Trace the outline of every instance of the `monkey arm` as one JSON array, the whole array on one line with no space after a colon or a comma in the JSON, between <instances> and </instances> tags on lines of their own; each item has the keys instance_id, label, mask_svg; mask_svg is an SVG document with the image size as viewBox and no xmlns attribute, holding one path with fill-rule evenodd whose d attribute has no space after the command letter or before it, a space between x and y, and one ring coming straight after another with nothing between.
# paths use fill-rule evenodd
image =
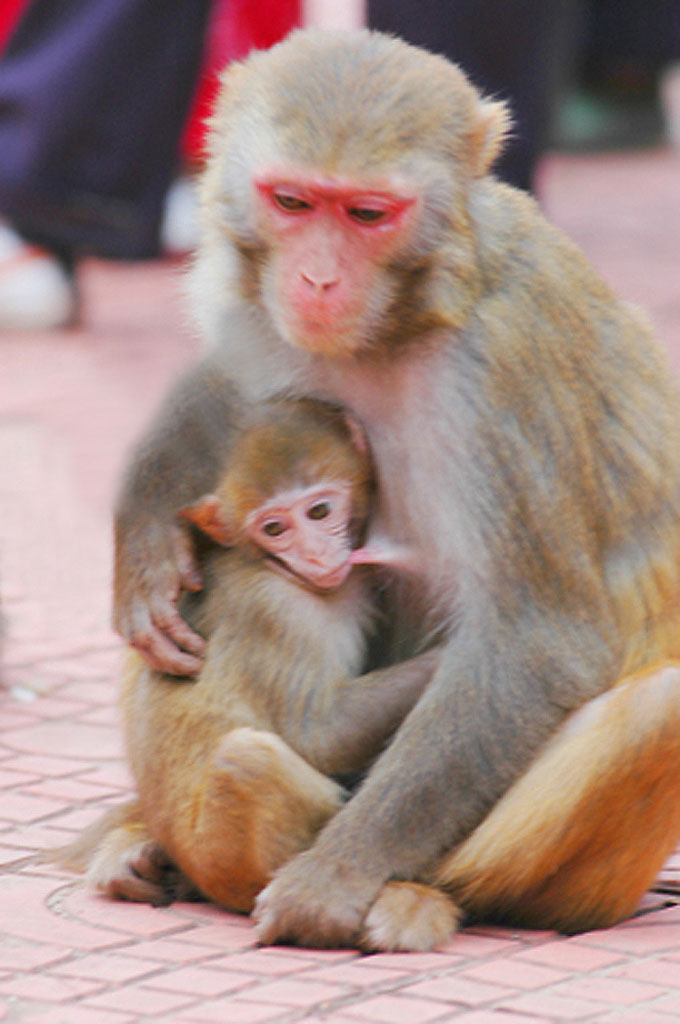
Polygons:
<instances>
[{"instance_id":1,"label":"monkey arm","mask_svg":"<svg viewBox=\"0 0 680 1024\"><path fill-rule=\"evenodd\" d=\"M211 488L229 446L238 404L237 393L217 355L210 355L184 375L168 396L144 437L139 442L127 471L116 508L115 527L114 623L119 632L156 668L175 674L194 674L200 667L204 641L186 624L177 611L176 602L181 589L197 590L203 585L194 561L189 531L178 523L176 511Z\"/></svg>"},{"instance_id":2,"label":"monkey arm","mask_svg":"<svg viewBox=\"0 0 680 1024\"><path fill-rule=\"evenodd\" d=\"M260 941L287 940L324 945L355 944L365 914L383 884L391 878L417 879L475 829L486 813L525 769L570 709L576 707L596 691L595 675L604 682L614 670L593 631L577 623L556 640L552 653L542 642L551 634L546 624L541 628L539 609L534 608L523 623L515 621L516 635L503 634L505 642L492 643L494 612L486 614L486 629L478 618L474 629L460 629L442 653L439 670L354 797L325 827L313 846L282 869L257 902ZM602 672L592 672L594 663Z\"/></svg>"},{"instance_id":3,"label":"monkey arm","mask_svg":"<svg viewBox=\"0 0 680 1024\"><path fill-rule=\"evenodd\" d=\"M312 693L302 720L290 718L283 731L286 739L304 758L320 771L328 775L348 774L361 770L371 763L417 702L430 681L439 664L440 650L432 649L390 668L374 671L331 687L321 687Z\"/></svg>"}]
</instances>

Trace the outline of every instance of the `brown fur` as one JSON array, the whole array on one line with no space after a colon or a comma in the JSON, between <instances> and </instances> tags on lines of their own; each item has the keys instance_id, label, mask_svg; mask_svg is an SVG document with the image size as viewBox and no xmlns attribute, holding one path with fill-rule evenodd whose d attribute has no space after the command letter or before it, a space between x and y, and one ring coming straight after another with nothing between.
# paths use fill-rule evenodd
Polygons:
<instances>
[{"instance_id":1,"label":"brown fur","mask_svg":"<svg viewBox=\"0 0 680 1024\"><path fill-rule=\"evenodd\" d=\"M180 585L169 551L169 494L157 496L152 529L144 501L156 466L170 466L177 491L199 494L215 483L214 396L223 395L221 443L227 445L234 391L248 402L287 386L349 407L366 429L379 477L375 532L416 551L425 575L391 587L379 667L411 655L434 629L447 643L431 683L353 797L320 833L313 846L286 865L258 900L260 936L323 945L358 942L370 908L389 879L412 881L435 876L445 851L455 851L516 794L528 821L533 804L521 777L552 765L552 741L569 715L634 673L680 659L680 407L675 381L646 324L611 292L572 243L546 221L531 198L497 182L489 170L507 121L503 106L481 99L460 71L442 59L377 34L335 35L302 33L228 71L212 129L212 153L203 183L203 234L192 285L195 313L212 349L151 428L131 469L119 508L117 588L120 626L152 658L171 667L186 656L186 635L166 594ZM663 763L677 764L680 733L650 731L630 712L625 728L584 730L581 740L561 747L593 816L580 816L561 792L559 775L546 784L555 835L579 837L576 849L563 837L569 884L552 883L555 848L536 860L527 880L479 909L525 920L553 920L566 929L607 922L631 910L677 832L677 785ZM417 197L387 257L345 267L356 316L328 326L322 346L289 329L297 276L283 233L266 228L254 182L263 174L293 186L321 179L362 195L374 189ZM619 805L636 809L619 831L627 868L609 873L606 866L619 838L600 793L616 788L621 770ZM490 828L493 864L520 860L512 826ZM634 742L642 782L627 768L626 745ZM667 814L669 840L656 825Z\"/></svg>"},{"instance_id":2,"label":"brown fur","mask_svg":"<svg viewBox=\"0 0 680 1024\"><path fill-rule=\"evenodd\" d=\"M86 872L90 885L112 897L161 903L195 891L233 910L247 911L276 868L310 843L318 830L343 803L344 789L324 773L350 773L363 769L414 703L434 668L434 654L411 660L385 691L381 672L358 679L373 614L370 581L363 570L355 570L342 586L322 595L274 572L242 526L246 517L264 501L297 484L337 480L352 489L351 517L360 525L368 513L372 482L369 452L358 450L342 414L324 404L306 399L270 402L239 436L218 489L220 522L228 525L233 548L212 550L205 563L206 589L186 603L185 614L207 640L205 665L196 682L176 680L150 669L134 651L127 658L121 699L128 754L137 785L138 801L110 813L73 846L58 854L61 861Z\"/></svg>"}]
</instances>

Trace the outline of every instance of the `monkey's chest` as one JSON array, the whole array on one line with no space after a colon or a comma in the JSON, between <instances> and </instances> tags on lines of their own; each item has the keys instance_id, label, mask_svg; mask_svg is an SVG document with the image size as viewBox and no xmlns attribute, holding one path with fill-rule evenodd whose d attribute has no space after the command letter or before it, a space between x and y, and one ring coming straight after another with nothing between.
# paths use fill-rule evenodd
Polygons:
<instances>
[{"instance_id":1,"label":"monkey's chest","mask_svg":"<svg viewBox=\"0 0 680 1024\"><path fill-rule=\"evenodd\" d=\"M376 507L369 528L369 539L384 540L410 548L416 556L417 571L388 573L383 597L385 620L389 625L390 657L402 658L417 650L421 642L454 619L460 568L470 546L464 528L464 513L461 501L462 419L458 414L451 371L445 359L425 359L378 367L374 372L348 367L341 372L329 373L323 383L324 396L349 408L366 430L375 463L378 488Z\"/></svg>"},{"instance_id":2,"label":"monkey's chest","mask_svg":"<svg viewBox=\"0 0 680 1024\"><path fill-rule=\"evenodd\" d=\"M415 546L426 562L440 566L449 561L457 546L460 473L464 443L463 418L456 406L453 369L444 352L372 367L356 366L329 369L319 382L325 396L346 406L359 419L367 433L375 463L378 480L378 504L371 531L399 542Z\"/></svg>"}]
</instances>

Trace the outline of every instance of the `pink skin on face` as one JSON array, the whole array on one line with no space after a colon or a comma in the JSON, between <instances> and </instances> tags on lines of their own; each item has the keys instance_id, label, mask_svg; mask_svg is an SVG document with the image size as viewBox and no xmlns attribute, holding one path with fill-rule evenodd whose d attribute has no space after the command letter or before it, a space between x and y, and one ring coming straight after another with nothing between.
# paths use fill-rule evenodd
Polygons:
<instances>
[{"instance_id":1,"label":"pink skin on face","mask_svg":"<svg viewBox=\"0 0 680 1024\"><path fill-rule=\"evenodd\" d=\"M330 590L342 586L354 565L382 565L405 571L418 572L418 561L415 552L403 545L396 545L384 538L377 538L362 547L352 549L349 528L351 513L351 494L348 485L329 483L306 488L291 490L262 505L247 521L246 530L255 543L274 557L273 567L285 569L319 589Z\"/></svg>"},{"instance_id":2,"label":"pink skin on face","mask_svg":"<svg viewBox=\"0 0 680 1024\"><path fill-rule=\"evenodd\" d=\"M293 332L312 341L314 336L351 328L361 316L365 306L365 295L375 269L384 265L391 251L403 245L414 221L416 197L406 189L389 182L377 184L371 188L357 188L356 182L345 184L300 172L277 169L260 175L256 181L256 199L259 223L274 244L279 286L278 303L290 321Z\"/></svg>"},{"instance_id":3,"label":"pink skin on face","mask_svg":"<svg viewBox=\"0 0 680 1024\"><path fill-rule=\"evenodd\" d=\"M351 498L349 486L329 483L307 488L298 488L277 496L272 501L261 506L247 521L246 528L252 540L295 574L319 589L334 589L344 582L352 568L349 526L351 515Z\"/></svg>"}]
</instances>

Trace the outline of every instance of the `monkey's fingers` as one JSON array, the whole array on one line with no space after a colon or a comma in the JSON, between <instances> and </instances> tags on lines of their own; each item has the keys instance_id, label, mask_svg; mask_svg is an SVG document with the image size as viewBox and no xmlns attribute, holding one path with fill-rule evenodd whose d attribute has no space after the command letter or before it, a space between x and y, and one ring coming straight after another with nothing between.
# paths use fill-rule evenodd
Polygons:
<instances>
[{"instance_id":1,"label":"monkey's fingers","mask_svg":"<svg viewBox=\"0 0 680 1024\"><path fill-rule=\"evenodd\" d=\"M190 655L202 658L206 646L204 638L194 631L180 614L174 601L160 594L152 595L150 603L150 613L153 626L168 638L176 647Z\"/></svg>"},{"instance_id":2,"label":"monkey's fingers","mask_svg":"<svg viewBox=\"0 0 680 1024\"><path fill-rule=\"evenodd\" d=\"M205 640L193 631L180 615L172 601L156 594L148 605L140 601L134 604L128 616L121 623L121 631L128 641L145 659L152 668L174 675L195 675L202 668L202 657L205 647Z\"/></svg>"},{"instance_id":3,"label":"monkey's fingers","mask_svg":"<svg viewBox=\"0 0 680 1024\"><path fill-rule=\"evenodd\" d=\"M257 897L253 914L256 925L256 934L259 944L292 943L315 947L336 947L357 946L363 918L374 895L374 886L358 877L354 886L341 866L337 871L321 859L312 849L293 858Z\"/></svg>"},{"instance_id":4,"label":"monkey's fingers","mask_svg":"<svg viewBox=\"0 0 680 1024\"><path fill-rule=\"evenodd\" d=\"M203 582L194 561L191 540L187 530L174 524L154 523L140 530L130 539L117 543L114 596L114 625L121 634L155 669L176 675L193 675L200 671L205 643L180 616L176 606L181 589L199 590Z\"/></svg>"},{"instance_id":5,"label":"monkey's fingers","mask_svg":"<svg viewBox=\"0 0 680 1024\"><path fill-rule=\"evenodd\" d=\"M154 630L142 638L133 641L132 645L144 658L151 667L164 673L177 676L196 676L200 671L204 662L201 658L181 650L158 630Z\"/></svg>"},{"instance_id":6,"label":"monkey's fingers","mask_svg":"<svg viewBox=\"0 0 680 1024\"><path fill-rule=\"evenodd\" d=\"M204 582L195 562L191 540L186 530L178 529L173 532L172 539L175 564L179 577L180 586L189 591L197 591L203 588Z\"/></svg>"}]
</instances>

